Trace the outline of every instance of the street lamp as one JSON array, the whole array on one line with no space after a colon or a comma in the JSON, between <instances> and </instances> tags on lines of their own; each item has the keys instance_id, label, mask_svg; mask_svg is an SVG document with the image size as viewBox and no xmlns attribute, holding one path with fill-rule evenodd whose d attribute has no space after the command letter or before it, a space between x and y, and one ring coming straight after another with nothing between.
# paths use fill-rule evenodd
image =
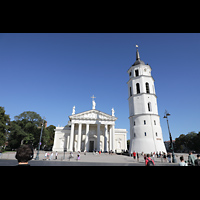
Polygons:
<instances>
[{"instance_id":1,"label":"street lamp","mask_svg":"<svg viewBox=\"0 0 200 200\"><path fill-rule=\"evenodd\" d=\"M40 138L38 146L38 150L35 160L39 160L39 152L41 143L42 135L43 128L44 122L45 117L43 117L43 121L41 131Z\"/></svg>"},{"instance_id":2,"label":"street lamp","mask_svg":"<svg viewBox=\"0 0 200 200\"><path fill-rule=\"evenodd\" d=\"M175 163L177 162L174 154L174 149L173 145L172 138L169 126L168 117L169 116L171 115L166 111L168 110L165 110L165 114L163 118L166 118L167 119L168 131L169 131L170 143L172 151L172 162Z\"/></svg>"}]
</instances>

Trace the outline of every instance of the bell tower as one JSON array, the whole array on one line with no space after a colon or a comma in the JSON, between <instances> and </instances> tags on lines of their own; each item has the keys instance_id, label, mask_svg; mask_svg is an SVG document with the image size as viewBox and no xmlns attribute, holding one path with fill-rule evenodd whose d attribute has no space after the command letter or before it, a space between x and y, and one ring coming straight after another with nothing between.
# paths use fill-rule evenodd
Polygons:
<instances>
[{"instance_id":1,"label":"bell tower","mask_svg":"<svg viewBox=\"0 0 200 200\"><path fill-rule=\"evenodd\" d=\"M129 76L128 87L129 114L130 126L130 142L129 153L136 152L152 153L155 152L167 152L163 141L162 130L160 124L160 117L158 114L157 101L157 97L155 91L154 80L151 74L152 69L149 65L144 63L140 58L139 52L137 47L136 54L136 60L134 64L129 68L128 72Z\"/></svg>"}]
</instances>

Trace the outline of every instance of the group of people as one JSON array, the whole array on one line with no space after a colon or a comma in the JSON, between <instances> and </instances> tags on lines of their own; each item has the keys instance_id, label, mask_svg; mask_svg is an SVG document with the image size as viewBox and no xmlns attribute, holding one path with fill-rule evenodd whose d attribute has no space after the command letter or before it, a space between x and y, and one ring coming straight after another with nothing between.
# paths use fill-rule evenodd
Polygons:
<instances>
[{"instance_id":1,"label":"group of people","mask_svg":"<svg viewBox=\"0 0 200 200\"><path fill-rule=\"evenodd\" d=\"M45 155L43 160L53 160L53 153L52 151L50 155L49 152L45 152ZM58 156L58 152L56 150L55 156L55 160L57 160Z\"/></svg>"},{"instance_id":2,"label":"group of people","mask_svg":"<svg viewBox=\"0 0 200 200\"><path fill-rule=\"evenodd\" d=\"M152 153L150 154L144 154L142 151L141 156L143 156L143 157L145 161L145 166L155 166L155 161L154 163L155 160L154 159L155 151L153 155ZM135 150L132 155L134 160L136 159L136 155L137 156L137 160L139 163L139 153L137 152L136 154ZM151 157L149 156L153 156L153 160Z\"/></svg>"},{"instance_id":3,"label":"group of people","mask_svg":"<svg viewBox=\"0 0 200 200\"><path fill-rule=\"evenodd\" d=\"M180 159L181 163L180 161L179 166L200 166L200 154L197 154L197 158L194 156L192 152L189 152L188 160L186 161L184 161L184 157L182 156L180 156Z\"/></svg>"}]
</instances>

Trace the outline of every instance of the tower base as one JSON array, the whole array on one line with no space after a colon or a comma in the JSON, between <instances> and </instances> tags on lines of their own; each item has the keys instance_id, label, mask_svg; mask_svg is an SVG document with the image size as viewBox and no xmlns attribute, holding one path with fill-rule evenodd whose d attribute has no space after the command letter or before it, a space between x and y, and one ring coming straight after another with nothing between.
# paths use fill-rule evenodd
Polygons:
<instances>
[{"instance_id":1,"label":"tower base","mask_svg":"<svg viewBox=\"0 0 200 200\"><path fill-rule=\"evenodd\" d=\"M146 139L144 140L143 138L139 138L137 139L133 139L130 141L129 152L129 153L133 153L134 151L139 153L143 153L142 152L146 154L148 153L161 152L161 153L164 152L166 153L166 149L164 144L162 140L155 141L151 138Z\"/></svg>"}]
</instances>

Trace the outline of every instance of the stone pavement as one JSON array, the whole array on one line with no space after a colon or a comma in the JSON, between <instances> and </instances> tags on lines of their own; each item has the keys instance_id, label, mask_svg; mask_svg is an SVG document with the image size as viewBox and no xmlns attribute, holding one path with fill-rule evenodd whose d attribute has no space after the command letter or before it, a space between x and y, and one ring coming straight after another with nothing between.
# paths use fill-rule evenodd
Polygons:
<instances>
[{"instance_id":1,"label":"stone pavement","mask_svg":"<svg viewBox=\"0 0 200 200\"><path fill-rule=\"evenodd\" d=\"M143 157L144 156L140 156L139 163L135 158L135 160L131 157L123 155L119 155L113 154L111 155L107 153L98 154L88 153L85 156L83 152L80 153L80 160L77 161L77 153L75 152L73 153L74 157L69 160L69 152L65 152L65 158L63 161L63 157L64 153L58 152L58 158L59 159L55 160L55 151L54 153L53 160L45 160L43 161L45 153L44 151L40 151L39 160L40 161L36 161L33 159L30 163L33 166L143 166L145 165ZM9 165L13 166L16 165L15 152L8 152L1 155L0 160L0 166L4 165L5 166ZM179 161L180 163L179 157L177 157L177 163L170 163L162 161L161 162L161 158L155 158L155 165L158 166L178 166ZM184 157L187 158L188 154L185 154ZM36 155L36 151L34 154L34 159L35 157ZM10 162L7 160L13 160L12 162L10 161Z\"/></svg>"}]
</instances>

